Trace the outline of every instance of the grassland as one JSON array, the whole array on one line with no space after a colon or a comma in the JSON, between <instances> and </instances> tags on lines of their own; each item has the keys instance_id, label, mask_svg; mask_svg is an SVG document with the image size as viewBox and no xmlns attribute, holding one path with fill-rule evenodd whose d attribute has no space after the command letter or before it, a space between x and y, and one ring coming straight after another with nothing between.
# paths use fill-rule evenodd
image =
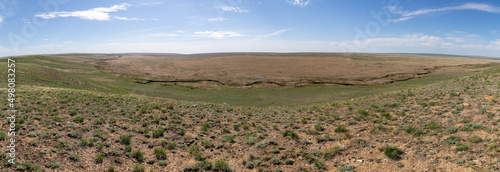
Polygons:
<instances>
[{"instance_id":1,"label":"grassland","mask_svg":"<svg viewBox=\"0 0 500 172\"><path fill-rule=\"evenodd\" d=\"M384 85L364 86L314 86L302 88L260 88L244 89L232 88L208 90L134 83L130 76L117 74L102 66L108 57L104 55L63 55L59 56L34 56L17 58L18 78L17 107L20 112L18 130L18 164L13 166L2 162L2 170L11 171L219 171L497 171L500 166L500 141L498 131L500 116L500 71L498 65L488 63L480 65L463 66L456 70L441 73L435 72L426 77ZM276 102L297 101L286 106L255 107L257 100L239 101L244 107L218 103L237 99L223 96L241 96L256 97L257 92L262 92L263 100L276 96ZM206 98L204 103L197 97L222 94L219 98ZM7 143L5 134L0 131L0 145ZM4 150L0 154L0 161L6 162L6 154ZM342 95L348 97L335 101L327 96L338 97ZM326 93L325 98L313 98ZM8 123L2 123L2 128L8 128ZM182 93L172 93L174 89ZM2 112L2 116L5 120L6 114ZM319 102L309 105L304 103Z\"/></svg>"},{"instance_id":2,"label":"grassland","mask_svg":"<svg viewBox=\"0 0 500 172\"><path fill-rule=\"evenodd\" d=\"M157 83L150 83L144 84L140 76L156 76L152 70L149 75L139 72L132 72L136 75L117 71L115 62L135 64L136 69L144 69L144 60L151 60L152 66L162 64L156 60L163 60L173 58L178 60L170 61L181 64L185 61L194 60L198 66L203 62L214 61L209 59L216 58L218 54L207 54L182 57L188 60L179 60L180 57L173 55L166 56L154 55L143 56L133 55L104 55L74 54L71 55L37 56L19 57L20 71L19 80L27 85L66 88L82 89L94 91L109 92L121 94L135 94L158 97L162 97L188 101L212 103L225 103L241 106L268 106L307 105L335 101L349 100L354 98L386 92L420 87L429 84L448 80L464 76L477 74L491 70L497 69L499 65L495 60L451 57L420 56L414 55L402 60L397 61L398 55L375 55L371 58L366 54L349 54L342 57L338 54L254 54L255 58L261 58L268 57L276 63L289 58L296 61L305 56L314 59L312 64L317 64L320 59L329 59L333 64L338 58L349 59L356 59L351 63L359 66L351 68L361 72L352 72L351 81L360 83L354 79L369 73L375 73L379 76L403 72L397 70L405 67L396 67L392 64L381 67L379 63L386 63L386 61L396 61L392 63L404 64L404 61L411 61L406 66L420 70L427 68L435 68L430 73L416 76L410 75L398 79L407 81L390 80L391 84L383 82L373 86L357 85L321 84L302 83L304 86L278 86L271 84L255 84L250 87L242 88L238 85L233 86L210 83L186 83L178 82L172 85ZM227 65L235 65L234 59L247 58L248 54L222 54L221 57L230 59ZM310 75L319 75L315 78L310 78L307 82L322 79L321 75L328 73L310 71ZM302 77L297 75L301 70L296 70L289 75L296 79ZM283 67L283 69L291 69L303 67L299 65L295 66ZM128 67L123 67L122 71L135 71ZM166 69L157 71L157 73L169 73ZM335 73L338 69L333 68L328 72ZM255 71L263 69L257 65ZM262 81L264 80L246 80L252 82ZM5 75L6 70L1 70L1 74ZM252 70L243 70L243 72L252 72ZM378 71L370 71L374 67ZM280 69L274 68L268 72ZM215 63L212 68L217 69ZM445 63L449 67L442 67ZM422 62L429 59L428 63ZM175 72L169 75L177 75ZM342 63L337 66L344 66ZM155 77L162 79L166 79L161 77ZM218 78L208 78L216 80ZM386 71L378 70L381 68ZM274 59L276 55L278 59ZM229 69L226 73L230 73ZM374 80L366 80L370 82Z\"/></svg>"}]
</instances>

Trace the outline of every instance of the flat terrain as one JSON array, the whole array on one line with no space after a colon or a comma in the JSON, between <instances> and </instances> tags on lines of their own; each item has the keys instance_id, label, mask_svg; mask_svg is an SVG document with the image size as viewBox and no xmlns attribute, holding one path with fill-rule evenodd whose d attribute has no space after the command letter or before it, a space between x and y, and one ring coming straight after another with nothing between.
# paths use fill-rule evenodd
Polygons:
<instances>
[{"instance_id":1,"label":"flat terrain","mask_svg":"<svg viewBox=\"0 0 500 172\"><path fill-rule=\"evenodd\" d=\"M220 88L188 88L182 85L169 86L147 82L131 74L120 73L112 68L110 62L130 55L79 55L15 56L17 76L16 108L19 112L16 121L17 165L7 165L6 146L9 138L5 132L9 127L5 112L8 108L6 103L2 104L0 142L0 164L2 171L222 171L342 171L498 171L500 167L500 136L499 132L500 112L500 66L493 60L456 57L437 57L450 59L448 67L439 67L422 77L385 84L365 86L357 85L322 85L314 84L301 87L278 86L243 88L239 86L224 86ZM0 74L6 76L6 61L1 61ZM7 88L0 88L4 94ZM7 81L0 81L5 86Z\"/></svg>"},{"instance_id":2,"label":"flat terrain","mask_svg":"<svg viewBox=\"0 0 500 172\"><path fill-rule=\"evenodd\" d=\"M260 106L308 105L320 103L346 100L391 91L403 90L420 87L430 84L449 80L460 77L493 72L500 66L498 60L474 58L391 54L387 55L379 54L274 54L255 53L251 54L240 53L236 54L226 54L198 54L194 55L136 54L72 54L18 57L19 61L19 80L27 85L51 87L80 89L121 94L134 94L188 101L227 104L243 106ZM265 63L261 61L273 61L274 66L278 66L282 63L291 65L281 67L258 67L272 62ZM206 75L207 78L191 78L196 75ZM248 59L256 59L255 64L247 63ZM346 76L350 77L335 80L335 76ZM253 77L234 77L246 74ZM199 69L200 73L193 73L194 69ZM353 66L351 70L344 67L349 65ZM160 65L168 61L170 65ZM238 73L233 72L238 69L242 70ZM289 79L283 79L286 74ZM173 75L176 79L167 77ZM286 61L295 61L290 64ZM324 65L328 62L333 65ZM201 66L205 61L207 65ZM322 67L314 67L313 64ZM183 67L171 67L187 65ZM232 65L240 67L228 67ZM207 70L202 72L200 68ZM194 65L199 67L188 67ZM312 76L305 78L301 76ZM365 75L365 79L360 79ZM325 62L321 63L322 58Z\"/></svg>"},{"instance_id":3,"label":"flat terrain","mask_svg":"<svg viewBox=\"0 0 500 172\"><path fill-rule=\"evenodd\" d=\"M391 83L426 76L431 72L470 71L465 66L491 63L491 60L457 57L389 54L309 54L305 53L289 54L229 54L168 55L124 55L106 61L106 68L117 74L131 76L146 83L162 83L166 85L186 85L204 89L213 89L219 86L234 86L242 88L250 88L264 84L268 86L295 87L303 87L318 84L349 85L374 85Z\"/></svg>"}]
</instances>

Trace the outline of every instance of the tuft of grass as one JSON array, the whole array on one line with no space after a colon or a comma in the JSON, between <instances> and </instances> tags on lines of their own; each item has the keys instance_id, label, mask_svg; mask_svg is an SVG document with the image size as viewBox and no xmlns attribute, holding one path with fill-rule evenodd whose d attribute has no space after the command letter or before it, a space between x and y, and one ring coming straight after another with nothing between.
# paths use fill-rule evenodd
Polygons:
<instances>
[{"instance_id":1,"label":"tuft of grass","mask_svg":"<svg viewBox=\"0 0 500 172\"><path fill-rule=\"evenodd\" d=\"M134 165L133 170L133 172L144 172L145 171L145 167L144 166Z\"/></svg>"},{"instance_id":2,"label":"tuft of grass","mask_svg":"<svg viewBox=\"0 0 500 172\"><path fill-rule=\"evenodd\" d=\"M298 133L297 135L295 132L288 130L287 130L281 134L285 137L290 136L292 139L297 140L299 139Z\"/></svg>"},{"instance_id":3,"label":"tuft of grass","mask_svg":"<svg viewBox=\"0 0 500 172\"><path fill-rule=\"evenodd\" d=\"M329 148L323 151L323 158L326 159L330 159L334 157L336 155L340 154L342 150L340 147L341 146L336 146L332 148Z\"/></svg>"},{"instance_id":4,"label":"tuft of grass","mask_svg":"<svg viewBox=\"0 0 500 172\"><path fill-rule=\"evenodd\" d=\"M158 160L163 160L167 158L167 154L166 151L160 148L155 148L157 149L154 149L155 156L156 156Z\"/></svg>"},{"instance_id":5,"label":"tuft of grass","mask_svg":"<svg viewBox=\"0 0 500 172\"><path fill-rule=\"evenodd\" d=\"M414 136L420 136L424 135L424 132L421 130L415 127L411 126L408 127L404 130L405 132Z\"/></svg>"},{"instance_id":6,"label":"tuft of grass","mask_svg":"<svg viewBox=\"0 0 500 172\"><path fill-rule=\"evenodd\" d=\"M131 134L124 134L126 135L121 135L120 138L121 142L126 145L130 145L131 141Z\"/></svg>"},{"instance_id":7,"label":"tuft of grass","mask_svg":"<svg viewBox=\"0 0 500 172\"><path fill-rule=\"evenodd\" d=\"M166 132L162 129L157 130L153 131L153 132L152 135L153 133L153 138L159 138L164 136L164 132Z\"/></svg>"},{"instance_id":8,"label":"tuft of grass","mask_svg":"<svg viewBox=\"0 0 500 172\"><path fill-rule=\"evenodd\" d=\"M334 131L338 133L344 133L348 131L344 125L341 125L337 127Z\"/></svg>"},{"instance_id":9,"label":"tuft of grass","mask_svg":"<svg viewBox=\"0 0 500 172\"><path fill-rule=\"evenodd\" d=\"M75 122L79 123L83 123L84 121L84 117L78 116L76 116L74 120Z\"/></svg>"},{"instance_id":10,"label":"tuft of grass","mask_svg":"<svg viewBox=\"0 0 500 172\"><path fill-rule=\"evenodd\" d=\"M384 156L385 154L389 159L396 160L400 160L401 158L401 156L404 152L399 149L398 147L392 146L385 146L387 147L383 147L379 149L379 150L384 152Z\"/></svg>"},{"instance_id":11,"label":"tuft of grass","mask_svg":"<svg viewBox=\"0 0 500 172\"><path fill-rule=\"evenodd\" d=\"M69 158L71 160L76 161L80 161L81 160L81 156L77 155L79 154L72 153Z\"/></svg>"},{"instance_id":12,"label":"tuft of grass","mask_svg":"<svg viewBox=\"0 0 500 172\"><path fill-rule=\"evenodd\" d=\"M103 154L99 154L96 159L96 163L102 163L104 161L105 155Z\"/></svg>"},{"instance_id":13,"label":"tuft of grass","mask_svg":"<svg viewBox=\"0 0 500 172\"><path fill-rule=\"evenodd\" d=\"M470 142L474 143L478 143L483 141L484 140L480 137L476 135L474 135L470 137L469 140Z\"/></svg>"},{"instance_id":14,"label":"tuft of grass","mask_svg":"<svg viewBox=\"0 0 500 172\"><path fill-rule=\"evenodd\" d=\"M113 166L108 166L107 171L108 172L115 172L115 167Z\"/></svg>"},{"instance_id":15,"label":"tuft of grass","mask_svg":"<svg viewBox=\"0 0 500 172\"><path fill-rule=\"evenodd\" d=\"M458 151L468 151L470 148L468 144L457 144L455 150Z\"/></svg>"},{"instance_id":16,"label":"tuft of grass","mask_svg":"<svg viewBox=\"0 0 500 172\"><path fill-rule=\"evenodd\" d=\"M62 163L56 162L57 163L52 162L48 162L44 165L48 168L52 168L53 169L58 168L61 164Z\"/></svg>"},{"instance_id":17,"label":"tuft of grass","mask_svg":"<svg viewBox=\"0 0 500 172\"><path fill-rule=\"evenodd\" d=\"M215 160L214 166L212 168L213 171L226 172L232 171L231 170L229 165L226 161L222 160L217 160L216 162Z\"/></svg>"},{"instance_id":18,"label":"tuft of grass","mask_svg":"<svg viewBox=\"0 0 500 172\"><path fill-rule=\"evenodd\" d=\"M276 157L272 157L270 160L271 163L275 165L279 165L280 164L280 160Z\"/></svg>"},{"instance_id":19,"label":"tuft of grass","mask_svg":"<svg viewBox=\"0 0 500 172\"><path fill-rule=\"evenodd\" d=\"M137 161L142 162L144 161L144 153L139 150L137 150L132 153L132 157L136 159Z\"/></svg>"},{"instance_id":20,"label":"tuft of grass","mask_svg":"<svg viewBox=\"0 0 500 172\"><path fill-rule=\"evenodd\" d=\"M5 132L1 131L0 134L0 141L7 140L8 136Z\"/></svg>"}]
</instances>

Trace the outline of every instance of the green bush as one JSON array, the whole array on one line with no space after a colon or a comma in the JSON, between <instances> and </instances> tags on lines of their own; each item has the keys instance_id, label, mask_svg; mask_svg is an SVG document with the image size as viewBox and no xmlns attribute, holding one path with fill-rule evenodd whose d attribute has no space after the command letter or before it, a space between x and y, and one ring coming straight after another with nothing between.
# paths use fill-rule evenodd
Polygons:
<instances>
[{"instance_id":1,"label":"green bush","mask_svg":"<svg viewBox=\"0 0 500 172\"><path fill-rule=\"evenodd\" d=\"M33 164L29 162L26 162L22 164L17 166L17 170L20 171L30 171L37 172L44 171L40 168L42 167L38 164Z\"/></svg>"},{"instance_id":2,"label":"green bush","mask_svg":"<svg viewBox=\"0 0 500 172\"><path fill-rule=\"evenodd\" d=\"M323 131L326 129L322 126L317 124L314 125L315 130L319 131Z\"/></svg>"},{"instance_id":3,"label":"green bush","mask_svg":"<svg viewBox=\"0 0 500 172\"><path fill-rule=\"evenodd\" d=\"M78 116L76 116L74 121L78 123L83 123L84 121L84 117Z\"/></svg>"},{"instance_id":4,"label":"green bush","mask_svg":"<svg viewBox=\"0 0 500 172\"><path fill-rule=\"evenodd\" d=\"M144 153L139 150L137 150L132 153L132 157L134 157L137 161L142 162L144 159Z\"/></svg>"},{"instance_id":5,"label":"green bush","mask_svg":"<svg viewBox=\"0 0 500 172\"><path fill-rule=\"evenodd\" d=\"M338 133L348 132L347 131L347 130L345 126L343 125L339 126L334 130L334 131Z\"/></svg>"},{"instance_id":6,"label":"green bush","mask_svg":"<svg viewBox=\"0 0 500 172\"><path fill-rule=\"evenodd\" d=\"M401 158L401 156L400 155L404 153L404 152L399 149L398 147L392 146L387 146L379 149L384 152L384 153L389 159L396 160L400 160Z\"/></svg>"},{"instance_id":7,"label":"green bush","mask_svg":"<svg viewBox=\"0 0 500 172\"><path fill-rule=\"evenodd\" d=\"M178 143L172 142L171 142L167 144L167 149L168 149L172 150L176 148L177 144Z\"/></svg>"},{"instance_id":8,"label":"green bush","mask_svg":"<svg viewBox=\"0 0 500 172\"><path fill-rule=\"evenodd\" d=\"M469 145L465 144L457 144L456 149L455 147L456 151L468 151L469 149Z\"/></svg>"},{"instance_id":9,"label":"green bush","mask_svg":"<svg viewBox=\"0 0 500 172\"><path fill-rule=\"evenodd\" d=\"M474 143L478 143L483 141L482 138L476 135L474 135L470 137L469 140L470 142Z\"/></svg>"},{"instance_id":10,"label":"green bush","mask_svg":"<svg viewBox=\"0 0 500 172\"><path fill-rule=\"evenodd\" d=\"M285 137L288 136L292 137L292 139L297 140L298 140L299 136L298 138L298 134L296 134L296 133L292 131L287 130L281 134Z\"/></svg>"},{"instance_id":11,"label":"green bush","mask_svg":"<svg viewBox=\"0 0 500 172\"><path fill-rule=\"evenodd\" d=\"M203 131L208 131L209 127L209 123L203 123L201 129Z\"/></svg>"},{"instance_id":12,"label":"green bush","mask_svg":"<svg viewBox=\"0 0 500 172\"><path fill-rule=\"evenodd\" d=\"M0 141L7 140L8 136L5 132L1 131L0 134Z\"/></svg>"},{"instance_id":13,"label":"green bush","mask_svg":"<svg viewBox=\"0 0 500 172\"><path fill-rule=\"evenodd\" d=\"M155 148L157 149L154 149L155 156L156 156L158 160L163 160L167 158L167 154L166 151L160 148Z\"/></svg>"},{"instance_id":14,"label":"green bush","mask_svg":"<svg viewBox=\"0 0 500 172\"><path fill-rule=\"evenodd\" d=\"M72 153L69 158L74 161L80 161L81 160L81 156L77 155L79 154Z\"/></svg>"},{"instance_id":15,"label":"green bush","mask_svg":"<svg viewBox=\"0 0 500 172\"><path fill-rule=\"evenodd\" d=\"M103 154L99 154L96 159L97 164L98 163L102 163L105 157L105 155Z\"/></svg>"},{"instance_id":16,"label":"green bush","mask_svg":"<svg viewBox=\"0 0 500 172\"><path fill-rule=\"evenodd\" d=\"M275 165L279 165L280 164L280 160L276 157L272 157L270 160L271 163Z\"/></svg>"},{"instance_id":17,"label":"green bush","mask_svg":"<svg viewBox=\"0 0 500 172\"><path fill-rule=\"evenodd\" d=\"M167 161L161 160L163 161L159 161L159 165L162 167L164 167L168 165Z\"/></svg>"},{"instance_id":18,"label":"green bush","mask_svg":"<svg viewBox=\"0 0 500 172\"><path fill-rule=\"evenodd\" d=\"M411 126L408 127L404 130L405 132L414 136L422 136L424 134L423 131L422 131L419 129L415 127Z\"/></svg>"},{"instance_id":19,"label":"green bush","mask_svg":"<svg viewBox=\"0 0 500 172\"><path fill-rule=\"evenodd\" d=\"M108 167L107 171L110 172L115 172L115 167L113 166L108 166Z\"/></svg>"},{"instance_id":20,"label":"green bush","mask_svg":"<svg viewBox=\"0 0 500 172\"><path fill-rule=\"evenodd\" d=\"M121 135L120 138L121 142L126 145L130 145L131 141L131 134L124 134L126 135Z\"/></svg>"},{"instance_id":21,"label":"green bush","mask_svg":"<svg viewBox=\"0 0 500 172\"><path fill-rule=\"evenodd\" d=\"M323 158L326 159L330 159L334 157L335 155L340 154L341 150L342 149L338 146L334 146L336 147L326 149L323 153Z\"/></svg>"},{"instance_id":22,"label":"green bush","mask_svg":"<svg viewBox=\"0 0 500 172\"><path fill-rule=\"evenodd\" d=\"M105 118L102 117L97 120L95 122L96 125L100 125L105 123Z\"/></svg>"},{"instance_id":23,"label":"green bush","mask_svg":"<svg viewBox=\"0 0 500 172\"><path fill-rule=\"evenodd\" d=\"M338 169L338 170L342 172L348 172L355 171L355 167L353 165L349 165L345 166L346 165L342 165L336 168Z\"/></svg>"},{"instance_id":24,"label":"green bush","mask_svg":"<svg viewBox=\"0 0 500 172\"><path fill-rule=\"evenodd\" d=\"M133 170L133 172L144 172L145 171L145 167L136 165L134 165Z\"/></svg>"},{"instance_id":25,"label":"green bush","mask_svg":"<svg viewBox=\"0 0 500 172\"><path fill-rule=\"evenodd\" d=\"M157 130L153 131L153 138L159 138L164 136L164 130L162 129Z\"/></svg>"},{"instance_id":26,"label":"green bush","mask_svg":"<svg viewBox=\"0 0 500 172\"><path fill-rule=\"evenodd\" d=\"M52 168L53 169L58 168L61 164L58 162L55 163L51 162L47 162L45 166L48 168Z\"/></svg>"},{"instance_id":27,"label":"green bush","mask_svg":"<svg viewBox=\"0 0 500 172\"><path fill-rule=\"evenodd\" d=\"M227 172L231 171L231 170L227 162L223 160L217 160L214 164L213 168L211 169L215 171Z\"/></svg>"}]
</instances>

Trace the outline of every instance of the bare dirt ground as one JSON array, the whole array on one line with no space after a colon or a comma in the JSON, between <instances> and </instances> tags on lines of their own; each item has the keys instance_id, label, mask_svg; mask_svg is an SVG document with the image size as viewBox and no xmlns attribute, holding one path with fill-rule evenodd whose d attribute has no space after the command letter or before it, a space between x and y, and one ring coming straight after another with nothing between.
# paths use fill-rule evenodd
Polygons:
<instances>
[{"instance_id":1,"label":"bare dirt ground","mask_svg":"<svg viewBox=\"0 0 500 172\"><path fill-rule=\"evenodd\" d=\"M200 88L209 88L218 85L234 86L242 88L250 88L258 84L292 87L299 87L317 84L352 85L371 85L384 84L427 76L430 72L448 72L456 70L461 71L472 70L466 67L474 65L491 63L493 60L474 58L439 56L414 55L402 54L328 54L324 53L308 54L303 53L291 54L282 54L246 53L232 54L225 54L168 55L143 55L135 54L121 55L110 60L105 60L104 67L116 74L130 76L139 82L150 83L160 83L166 85L188 85Z\"/></svg>"}]
</instances>

